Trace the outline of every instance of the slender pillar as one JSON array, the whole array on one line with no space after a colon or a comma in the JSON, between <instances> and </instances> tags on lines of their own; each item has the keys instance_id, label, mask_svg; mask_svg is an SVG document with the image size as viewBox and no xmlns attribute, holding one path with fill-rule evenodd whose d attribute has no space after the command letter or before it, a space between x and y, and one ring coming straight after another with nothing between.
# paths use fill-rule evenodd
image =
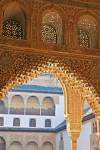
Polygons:
<instances>
[{"instance_id":1,"label":"slender pillar","mask_svg":"<svg viewBox=\"0 0 100 150\"><path fill-rule=\"evenodd\" d=\"M73 150L77 150L77 140L72 140L71 145L71 149Z\"/></svg>"},{"instance_id":2,"label":"slender pillar","mask_svg":"<svg viewBox=\"0 0 100 150\"><path fill-rule=\"evenodd\" d=\"M69 135L71 139L71 150L77 150L77 141L80 135L82 122L83 112L83 100L79 92L76 90L70 87L68 87L67 90L67 94L68 96L66 102L67 100L66 107L68 109L65 109L65 114L66 112L65 116L67 121L67 132Z\"/></svg>"},{"instance_id":3,"label":"slender pillar","mask_svg":"<svg viewBox=\"0 0 100 150\"><path fill-rule=\"evenodd\" d=\"M77 141L80 135L80 131L78 130L73 130L75 131L71 130L71 133L69 130L69 135L71 138L71 150L77 150Z\"/></svg>"}]
</instances>

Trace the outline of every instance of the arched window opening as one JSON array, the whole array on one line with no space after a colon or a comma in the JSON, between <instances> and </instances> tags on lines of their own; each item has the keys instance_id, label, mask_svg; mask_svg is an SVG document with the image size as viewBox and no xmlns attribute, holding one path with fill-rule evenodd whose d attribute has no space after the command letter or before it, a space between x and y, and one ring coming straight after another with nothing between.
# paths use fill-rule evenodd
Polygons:
<instances>
[{"instance_id":1,"label":"arched window opening","mask_svg":"<svg viewBox=\"0 0 100 150\"><path fill-rule=\"evenodd\" d=\"M42 19L42 38L43 42L52 44L56 44L61 45L63 40L62 27L62 20L58 13L54 12L49 12L45 14Z\"/></svg>"},{"instance_id":2,"label":"arched window opening","mask_svg":"<svg viewBox=\"0 0 100 150\"><path fill-rule=\"evenodd\" d=\"M45 122L45 127L51 127L51 120L50 119L46 119Z\"/></svg>"},{"instance_id":3,"label":"arched window opening","mask_svg":"<svg viewBox=\"0 0 100 150\"><path fill-rule=\"evenodd\" d=\"M26 110L26 114L29 115L40 115L40 104L38 98L36 96L32 96L28 98L26 108L27 106Z\"/></svg>"},{"instance_id":4,"label":"arched window opening","mask_svg":"<svg viewBox=\"0 0 100 150\"><path fill-rule=\"evenodd\" d=\"M15 39L25 39L26 22L26 19L24 11L22 8L22 7L19 6L17 2L12 2L14 3L10 3L6 8L3 13L3 20L2 31L2 35L5 37Z\"/></svg>"},{"instance_id":5,"label":"arched window opening","mask_svg":"<svg viewBox=\"0 0 100 150\"><path fill-rule=\"evenodd\" d=\"M53 144L49 142L45 142L43 145L42 150L53 150Z\"/></svg>"},{"instance_id":6,"label":"arched window opening","mask_svg":"<svg viewBox=\"0 0 100 150\"><path fill-rule=\"evenodd\" d=\"M4 118L2 117L0 117L0 126L4 126Z\"/></svg>"},{"instance_id":7,"label":"arched window opening","mask_svg":"<svg viewBox=\"0 0 100 150\"><path fill-rule=\"evenodd\" d=\"M29 142L26 147L27 147L27 150L38 150L38 146L37 143L33 142Z\"/></svg>"},{"instance_id":8,"label":"arched window opening","mask_svg":"<svg viewBox=\"0 0 100 150\"><path fill-rule=\"evenodd\" d=\"M9 150L22 150L22 144L19 142L16 141L12 143L11 144L9 148Z\"/></svg>"},{"instance_id":9,"label":"arched window opening","mask_svg":"<svg viewBox=\"0 0 100 150\"><path fill-rule=\"evenodd\" d=\"M0 150L6 150L6 143L4 139L5 138L0 137Z\"/></svg>"},{"instance_id":10,"label":"arched window opening","mask_svg":"<svg viewBox=\"0 0 100 150\"><path fill-rule=\"evenodd\" d=\"M97 43L98 45L97 39L97 35L98 37L97 32L97 26L96 22L93 17L86 15L88 16L85 16L81 17L81 18L78 23L78 36L79 46L83 48L97 48Z\"/></svg>"},{"instance_id":11,"label":"arched window opening","mask_svg":"<svg viewBox=\"0 0 100 150\"><path fill-rule=\"evenodd\" d=\"M24 114L24 102L23 98L19 95L14 95L16 96L13 96L11 101L10 108L10 114L20 114L20 115Z\"/></svg>"},{"instance_id":12,"label":"arched window opening","mask_svg":"<svg viewBox=\"0 0 100 150\"><path fill-rule=\"evenodd\" d=\"M50 116L54 116L55 114L55 106L54 101L52 97L45 97L43 100L41 110L41 115Z\"/></svg>"},{"instance_id":13,"label":"arched window opening","mask_svg":"<svg viewBox=\"0 0 100 150\"><path fill-rule=\"evenodd\" d=\"M36 127L36 119L30 119L29 123L29 127Z\"/></svg>"},{"instance_id":14,"label":"arched window opening","mask_svg":"<svg viewBox=\"0 0 100 150\"><path fill-rule=\"evenodd\" d=\"M9 19L3 22L3 31L2 35L5 37L16 39L23 39L23 30L21 25L17 20Z\"/></svg>"},{"instance_id":15,"label":"arched window opening","mask_svg":"<svg viewBox=\"0 0 100 150\"><path fill-rule=\"evenodd\" d=\"M20 126L20 119L18 118L14 118L13 122L13 126L18 127Z\"/></svg>"}]
</instances>

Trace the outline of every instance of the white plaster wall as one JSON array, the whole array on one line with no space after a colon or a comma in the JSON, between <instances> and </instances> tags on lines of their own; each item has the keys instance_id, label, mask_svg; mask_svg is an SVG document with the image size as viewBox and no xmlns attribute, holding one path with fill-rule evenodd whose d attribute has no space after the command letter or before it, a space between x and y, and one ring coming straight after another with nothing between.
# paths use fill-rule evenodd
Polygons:
<instances>
[{"instance_id":1,"label":"white plaster wall","mask_svg":"<svg viewBox=\"0 0 100 150\"><path fill-rule=\"evenodd\" d=\"M77 146L77 150L90 150L90 141L91 127L91 121L87 121L89 122L84 123L82 127L81 134L78 140ZM64 131L58 132L56 136L56 150L61 150L59 149L59 145L60 137L61 133L63 133L64 146L64 150L71 150L71 141L69 136L68 135L67 131L65 129Z\"/></svg>"},{"instance_id":2,"label":"white plaster wall","mask_svg":"<svg viewBox=\"0 0 100 150\"><path fill-rule=\"evenodd\" d=\"M55 117L53 116L37 116L33 115L35 116L29 115L25 116L27 115L1 115L0 113L0 117L3 117L4 119L4 127L13 127L13 119L16 118L20 118L20 127L25 127L26 128L27 127L28 129L29 125L29 120L33 118L36 119L36 128L45 128L45 119L51 119L52 128L55 128L56 126L55 121Z\"/></svg>"},{"instance_id":3,"label":"white plaster wall","mask_svg":"<svg viewBox=\"0 0 100 150\"><path fill-rule=\"evenodd\" d=\"M63 134L64 148L64 150L71 150L70 138L67 133L65 129L64 131L57 133L56 138L56 150L60 150L59 147L60 138L61 132Z\"/></svg>"},{"instance_id":4,"label":"white plaster wall","mask_svg":"<svg viewBox=\"0 0 100 150\"><path fill-rule=\"evenodd\" d=\"M65 96L61 95L59 97L59 104L56 104L56 113L55 122L55 126L56 126L63 122L64 120L64 97Z\"/></svg>"},{"instance_id":5,"label":"white plaster wall","mask_svg":"<svg viewBox=\"0 0 100 150\"><path fill-rule=\"evenodd\" d=\"M86 122L83 124L80 137L79 137L77 146L78 150L90 150L90 141L91 127L91 119L90 121Z\"/></svg>"}]
</instances>

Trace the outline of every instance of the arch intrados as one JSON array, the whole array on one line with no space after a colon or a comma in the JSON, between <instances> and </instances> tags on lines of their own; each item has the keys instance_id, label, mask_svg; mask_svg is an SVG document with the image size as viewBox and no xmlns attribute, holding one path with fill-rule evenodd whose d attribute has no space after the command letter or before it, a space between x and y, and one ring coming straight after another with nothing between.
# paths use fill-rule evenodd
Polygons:
<instances>
[{"instance_id":1,"label":"arch intrados","mask_svg":"<svg viewBox=\"0 0 100 150\"><path fill-rule=\"evenodd\" d=\"M52 12L58 15L62 21L63 22L64 22L63 15L64 17L64 13L62 9L58 7L54 6L53 7L49 6L44 6L40 11L42 15L42 19L46 14L51 13L52 13Z\"/></svg>"},{"instance_id":2,"label":"arch intrados","mask_svg":"<svg viewBox=\"0 0 100 150\"><path fill-rule=\"evenodd\" d=\"M42 14L42 18L43 18L48 15L52 14L54 17L54 15L59 17L60 20L62 20L61 16L60 15L57 11L53 10L45 10Z\"/></svg>"},{"instance_id":3,"label":"arch intrados","mask_svg":"<svg viewBox=\"0 0 100 150\"><path fill-rule=\"evenodd\" d=\"M100 23L100 19L99 16L98 16L94 13L90 11L82 11L78 12L75 16L75 24L79 24L78 23L81 19L81 18L86 16L87 17L88 15L89 19L90 19L94 21L96 24L98 29L99 27L100 29L99 21Z\"/></svg>"},{"instance_id":4,"label":"arch intrados","mask_svg":"<svg viewBox=\"0 0 100 150\"><path fill-rule=\"evenodd\" d=\"M15 15L16 17L17 14L21 14L19 15L23 14L25 18L25 12L21 6L15 2L12 3L7 5L5 9L4 10L3 15L4 19L6 16L10 16ZM15 6L16 4L16 8ZM13 8L14 8L14 9L13 10Z\"/></svg>"},{"instance_id":5,"label":"arch intrados","mask_svg":"<svg viewBox=\"0 0 100 150\"><path fill-rule=\"evenodd\" d=\"M38 97L36 96L29 96L27 100L35 100L39 101Z\"/></svg>"},{"instance_id":6,"label":"arch intrados","mask_svg":"<svg viewBox=\"0 0 100 150\"><path fill-rule=\"evenodd\" d=\"M78 23L79 23L84 20L86 20L90 22L91 24L92 22L95 23L97 22L95 18L90 15L84 15L80 17L78 21Z\"/></svg>"},{"instance_id":7,"label":"arch intrados","mask_svg":"<svg viewBox=\"0 0 100 150\"><path fill-rule=\"evenodd\" d=\"M53 145L52 141L46 141L41 145L44 146L45 144L49 144L53 146Z\"/></svg>"},{"instance_id":8,"label":"arch intrados","mask_svg":"<svg viewBox=\"0 0 100 150\"><path fill-rule=\"evenodd\" d=\"M5 5L5 2L2 8L2 13L4 18L5 16L4 17L6 10L7 12L11 17L12 15L13 14L16 12L17 14L19 12L24 14L24 17L27 17L27 12L26 7L18 2L8 2L7 4L7 1ZM16 6L16 7L15 8L15 6ZM13 10L13 8L14 8L14 9Z\"/></svg>"},{"instance_id":9,"label":"arch intrados","mask_svg":"<svg viewBox=\"0 0 100 150\"><path fill-rule=\"evenodd\" d=\"M50 96L47 96L42 99L44 100L49 99L53 101L54 103L54 99Z\"/></svg>"},{"instance_id":10,"label":"arch intrados","mask_svg":"<svg viewBox=\"0 0 100 150\"><path fill-rule=\"evenodd\" d=\"M13 95L11 99L12 100L14 100L14 98L18 98L23 101L24 101L22 96L20 95Z\"/></svg>"},{"instance_id":11,"label":"arch intrados","mask_svg":"<svg viewBox=\"0 0 100 150\"><path fill-rule=\"evenodd\" d=\"M29 141L26 145L28 146L30 144L36 144L34 145L38 146L37 142L33 141Z\"/></svg>"},{"instance_id":12,"label":"arch intrados","mask_svg":"<svg viewBox=\"0 0 100 150\"><path fill-rule=\"evenodd\" d=\"M18 141L12 141L10 145L13 146L11 145L17 144L21 146L23 145Z\"/></svg>"},{"instance_id":13,"label":"arch intrados","mask_svg":"<svg viewBox=\"0 0 100 150\"><path fill-rule=\"evenodd\" d=\"M28 104L29 106L30 102L34 104L34 100L37 104L38 105L40 105L40 102L38 97L36 96L29 96L27 99L27 106Z\"/></svg>"},{"instance_id":14,"label":"arch intrados","mask_svg":"<svg viewBox=\"0 0 100 150\"><path fill-rule=\"evenodd\" d=\"M2 1L1 3L2 11L5 11L8 6L14 4L15 3L18 7L19 5L19 8L23 10L25 14L28 14L30 12L28 11L32 9L29 1L29 5L26 3L28 2L26 2L23 0L24 1L20 0L15 1L9 0L5 0L7 1ZM27 9L28 8L30 9Z\"/></svg>"}]
</instances>

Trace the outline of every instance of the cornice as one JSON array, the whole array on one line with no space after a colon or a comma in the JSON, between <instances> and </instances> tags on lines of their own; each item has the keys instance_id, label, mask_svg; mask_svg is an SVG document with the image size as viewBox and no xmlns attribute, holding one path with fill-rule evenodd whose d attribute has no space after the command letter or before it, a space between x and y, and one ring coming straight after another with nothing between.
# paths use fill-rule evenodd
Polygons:
<instances>
[{"instance_id":1,"label":"cornice","mask_svg":"<svg viewBox=\"0 0 100 150\"><path fill-rule=\"evenodd\" d=\"M91 60L89 61L93 60L98 61L100 62L100 50L98 49L99 50L95 49L86 49L88 50L80 49L82 50L78 49L73 49L75 50L69 49L62 49L61 47L61 50L58 46L58 49L54 50L48 49L49 50L45 49L40 49L32 48L20 47L12 46L8 45L0 44L0 51L8 51L14 53L22 53L30 55L32 54L36 54L41 55L41 54L47 56L45 55L55 56L61 58L63 58L70 57L75 59L76 58L80 59L84 60L82 59Z\"/></svg>"}]
</instances>

